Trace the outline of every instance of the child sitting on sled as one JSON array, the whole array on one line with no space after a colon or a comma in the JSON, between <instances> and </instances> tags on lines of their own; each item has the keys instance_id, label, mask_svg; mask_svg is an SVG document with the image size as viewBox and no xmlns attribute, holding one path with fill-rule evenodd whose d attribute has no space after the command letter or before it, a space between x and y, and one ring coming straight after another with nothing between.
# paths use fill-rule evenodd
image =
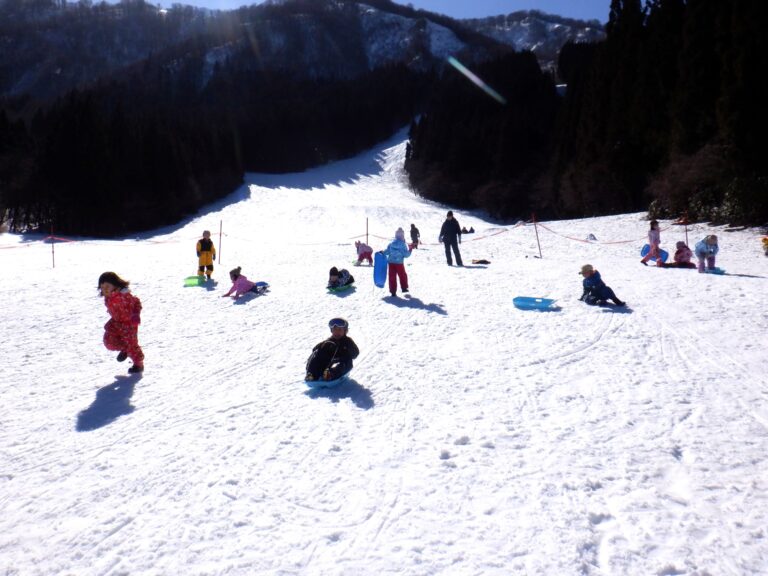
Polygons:
<instances>
[{"instance_id":1,"label":"child sitting on sled","mask_svg":"<svg viewBox=\"0 0 768 576\"><path fill-rule=\"evenodd\" d=\"M354 283L354 277L350 274L348 270L344 269L340 270L335 266L330 269L329 273L328 288L339 288Z\"/></svg>"},{"instance_id":2,"label":"child sitting on sled","mask_svg":"<svg viewBox=\"0 0 768 576\"><path fill-rule=\"evenodd\" d=\"M348 322L342 318L333 318L328 324L331 331L331 336L314 347L312 353L307 361L305 381L312 381L322 380L327 381L335 380L348 373L353 368L353 360L359 356L359 349L353 340L347 335L349 326Z\"/></svg>"},{"instance_id":3,"label":"child sitting on sled","mask_svg":"<svg viewBox=\"0 0 768 576\"><path fill-rule=\"evenodd\" d=\"M356 265L360 265L363 260L368 260L369 265L373 265L372 255L374 250L366 244L360 241L355 241L355 244L358 257Z\"/></svg>"},{"instance_id":4,"label":"child sitting on sled","mask_svg":"<svg viewBox=\"0 0 768 576\"><path fill-rule=\"evenodd\" d=\"M695 264L691 262L693 253L689 247L682 241L678 241L676 244L676 250L673 258L673 262L664 265L665 267L684 268L696 268Z\"/></svg>"},{"instance_id":5,"label":"child sitting on sled","mask_svg":"<svg viewBox=\"0 0 768 576\"><path fill-rule=\"evenodd\" d=\"M606 285L602 280L599 272L593 268L591 264L585 264L581 269L580 273L583 277L583 293L580 299L590 305L601 305L605 304L607 300L612 300L618 307L627 305L617 297L611 288Z\"/></svg>"}]
</instances>

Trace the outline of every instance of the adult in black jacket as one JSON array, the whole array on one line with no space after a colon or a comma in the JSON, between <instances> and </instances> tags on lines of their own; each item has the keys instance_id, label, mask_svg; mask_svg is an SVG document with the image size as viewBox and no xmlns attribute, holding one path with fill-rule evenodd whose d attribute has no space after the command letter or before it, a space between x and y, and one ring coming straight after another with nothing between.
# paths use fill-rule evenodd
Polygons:
<instances>
[{"instance_id":1,"label":"adult in black jacket","mask_svg":"<svg viewBox=\"0 0 768 576\"><path fill-rule=\"evenodd\" d=\"M461 257L458 245L461 241L461 228L458 222L453 216L453 212L448 210L446 219L441 228L439 240L444 243L447 262L450 267L452 264L451 248L452 249L458 266L464 266Z\"/></svg>"}]
</instances>

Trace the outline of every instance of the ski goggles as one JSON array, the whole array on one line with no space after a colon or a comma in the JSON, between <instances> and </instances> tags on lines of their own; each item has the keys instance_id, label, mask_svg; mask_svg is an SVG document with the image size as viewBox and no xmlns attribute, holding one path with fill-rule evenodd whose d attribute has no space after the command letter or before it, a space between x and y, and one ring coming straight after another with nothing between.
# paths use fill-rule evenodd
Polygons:
<instances>
[{"instance_id":1,"label":"ski goggles","mask_svg":"<svg viewBox=\"0 0 768 576\"><path fill-rule=\"evenodd\" d=\"M341 318L334 318L329 321L328 325L330 329L337 328L341 328L348 329L348 323L345 319Z\"/></svg>"}]
</instances>

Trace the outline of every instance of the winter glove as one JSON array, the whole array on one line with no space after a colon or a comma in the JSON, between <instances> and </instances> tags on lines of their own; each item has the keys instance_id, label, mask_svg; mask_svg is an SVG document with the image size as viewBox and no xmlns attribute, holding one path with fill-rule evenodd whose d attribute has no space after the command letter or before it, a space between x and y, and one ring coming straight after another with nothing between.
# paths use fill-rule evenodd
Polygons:
<instances>
[{"instance_id":1,"label":"winter glove","mask_svg":"<svg viewBox=\"0 0 768 576\"><path fill-rule=\"evenodd\" d=\"M198 252L196 253L198 258L200 257L200 252Z\"/></svg>"}]
</instances>

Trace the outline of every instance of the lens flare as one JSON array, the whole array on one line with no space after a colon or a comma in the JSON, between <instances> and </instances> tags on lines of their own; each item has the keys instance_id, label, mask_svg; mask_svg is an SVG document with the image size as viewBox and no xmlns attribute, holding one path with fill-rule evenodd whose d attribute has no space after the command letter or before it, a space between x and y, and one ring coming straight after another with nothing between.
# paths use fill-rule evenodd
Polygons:
<instances>
[{"instance_id":1,"label":"lens flare","mask_svg":"<svg viewBox=\"0 0 768 576\"><path fill-rule=\"evenodd\" d=\"M456 69L487 94L503 105L507 103L506 99L461 63L454 57L451 56L448 58L448 62Z\"/></svg>"}]
</instances>

